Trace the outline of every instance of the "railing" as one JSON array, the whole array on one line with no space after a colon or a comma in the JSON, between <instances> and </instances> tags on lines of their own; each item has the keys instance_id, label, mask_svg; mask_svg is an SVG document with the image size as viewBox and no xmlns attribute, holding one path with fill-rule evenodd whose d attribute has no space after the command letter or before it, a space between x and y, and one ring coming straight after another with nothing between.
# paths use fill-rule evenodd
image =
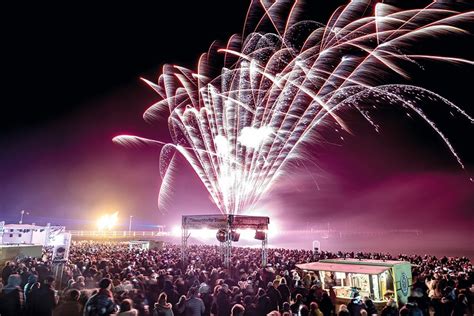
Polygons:
<instances>
[{"instance_id":1,"label":"railing","mask_svg":"<svg viewBox=\"0 0 474 316\"><path fill-rule=\"evenodd\" d=\"M69 231L73 237L80 237L113 238L118 238L141 237L159 237L168 236L172 235L168 232L160 231L110 231L106 230L102 231L92 230L69 230Z\"/></svg>"}]
</instances>

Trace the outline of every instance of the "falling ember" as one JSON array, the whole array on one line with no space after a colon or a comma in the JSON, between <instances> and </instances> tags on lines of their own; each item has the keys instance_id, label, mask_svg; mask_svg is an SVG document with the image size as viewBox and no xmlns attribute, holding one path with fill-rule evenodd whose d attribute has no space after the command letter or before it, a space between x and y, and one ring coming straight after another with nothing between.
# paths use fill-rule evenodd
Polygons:
<instances>
[{"instance_id":1,"label":"falling ember","mask_svg":"<svg viewBox=\"0 0 474 316\"><path fill-rule=\"evenodd\" d=\"M442 139L461 167L462 161L445 135L422 109L426 100L436 100L444 104L454 113L474 123L474 119L461 109L439 95L419 87L386 82L390 73L409 80L409 74L402 64L432 60L450 63L474 65L473 61L447 56L439 56L415 51L424 49L415 45L421 38L447 36L456 33L467 33L458 26L474 18L474 12L458 12L437 7L435 2L422 9L401 10L387 4L370 1L355 0L336 10L326 25L300 18L302 1L277 0L273 1L252 1L243 34L232 36L224 48L215 43L200 58L196 73L180 66L165 65L157 83L145 80L162 98L144 113L144 120L151 121L167 116L173 144L164 144L160 141L131 136L120 136L113 139L116 143L127 145L153 144L162 146L160 161L160 174L163 180L159 196L160 208L169 191L177 153L184 156L197 174L222 213L234 214L253 209L258 201L284 172L289 162L298 158L304 142L311 140L311 136L327 128L350 131L350 127L338 116L344 111L356 109L379 132L379 127L369 111L391 105L403 108L409 117L416 116L428 124Z\"/></svg>"}]
</instances>

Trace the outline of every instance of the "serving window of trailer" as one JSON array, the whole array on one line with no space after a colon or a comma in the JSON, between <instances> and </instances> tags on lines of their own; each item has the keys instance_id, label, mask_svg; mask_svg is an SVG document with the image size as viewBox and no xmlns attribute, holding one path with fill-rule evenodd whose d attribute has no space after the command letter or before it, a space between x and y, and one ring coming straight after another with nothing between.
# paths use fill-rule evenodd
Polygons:
<instances>
[{"instance_id":1,"label":"serving window of trailer","mask_svg":"<svg viewBox=\"0 0 474 316\"><path fill-rule=\"evenodd\" d=\"M320 276L323 281L324 279L324 288L328 289L332 286L336 293L336 296L348 298L351 298L352 294L352 288L357 288L359 293L362 297L366 296L372 299L380 299L377 277L376 275L372 275L356 273L336 272L320 271ZM329 276L333 276L334 280L330 281L328 280ZM371 284L373 288L371 290Z\"/></svg>"},{"instance_id":2,"label":"serving window of trailer","mask_svg":"<svg viewBox=\"0 0 474 316\"><path fill-rule=\"evenodd\" d=\"M393 282L389 267L379 266L373 266L353 264L336 264L330 263L318 262L313 263L298 265L300 267L309 270L318 271L320 279L325 290L332 288L335 292L337 298L352 299L354 290L355 288L361 297L368 297L375 301L382 301L384 294L388 291L393 291Z\"/></svg>"}]
</instances>

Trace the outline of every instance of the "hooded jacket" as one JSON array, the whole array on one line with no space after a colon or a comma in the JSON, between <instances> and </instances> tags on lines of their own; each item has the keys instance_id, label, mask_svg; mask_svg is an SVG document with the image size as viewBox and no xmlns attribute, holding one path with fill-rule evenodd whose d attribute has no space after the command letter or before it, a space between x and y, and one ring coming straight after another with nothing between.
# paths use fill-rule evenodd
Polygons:
<instances>
[{"instance_id":1,"label":"hooded jacket","mask_svg":"<svg viewBox=\"0 0 474 316\"><path fill-rule=\"evenodd\" d=\"M36 283L38 282L38 278L36 275L32 274L30 274L28 278L27 284L24 286L24 290L25 302L26 302L31 291L32 286Z\"/></svg>"},{"instance_id":2,"label":"hooded jacket","mask_svg":"<svg viewBox=\"0 0 474 316\"><path fill-rule=\"evenodd\" d=\"M92 296L87 302L84 309L84 316L108 315L115 313L117 308L112 298L111 291L104 289L100 289L98 293Z\"/></svg>"},{"instance_id":3,"label":"hooded jacket","mask_svg":"<svg viewBox=\"0 0 474 316\"><path fill-rule=\"evenodd\" d=\"M17 274L11 274L8 278L8 282L6 286L2 290L0 294L0 314L3 316L22 316L24 304L23 299L23 293L20 287L21 281L21 277Z\"/></svg>"},{"instance_id":4,"label":"hooded jacket","mask_svg":"<svg viewBox=\"0 0 474 316\"><path fill-rule=\"evenodd\" d=\"M155 303L154 308L153 316L174 316L174 314L172 308L172 304L168 303L165 303L164 305L157 303Z\"/></svg>"}]
</instances>

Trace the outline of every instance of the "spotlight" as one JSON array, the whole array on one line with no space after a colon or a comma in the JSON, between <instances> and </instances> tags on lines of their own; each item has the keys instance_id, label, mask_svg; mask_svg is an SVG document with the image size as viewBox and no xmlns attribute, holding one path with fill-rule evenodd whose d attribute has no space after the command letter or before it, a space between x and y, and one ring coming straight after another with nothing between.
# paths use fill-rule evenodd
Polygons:
<instances>
[{"instance_id":1,"label":"spotlight","mask_svg":"<svg viewBox=\"0 0 474 316\"><path fill-rule=\"evenodd\" d=\"M265 240L266 238L266 232L262 231L258 231L258 229L255 233L255 237L254 238L258 240Z\"/></svg>"},{"instance_id":2,"label":"spotlight","mask_svg":"<svg viewBox=\"0 0 474 316\"><path fill-rule=\"evenodd\" d=\"M240 233L239 233L236 231L231 231L230 233L230 237L231 241L236 242L238 242L240 237Z\"/></svg>"},{"instance_id":3,"label":"spotlight","mask_svg":"<svg viewBox=\"0 0 474 316\"><path fill-rule=\"evenodd\" d=\"M223 242L227 241L228 236L227 235L227 231L224 229L219 229L216 234L216 237L219 242Z\"/></svg>"}]
</instances>

